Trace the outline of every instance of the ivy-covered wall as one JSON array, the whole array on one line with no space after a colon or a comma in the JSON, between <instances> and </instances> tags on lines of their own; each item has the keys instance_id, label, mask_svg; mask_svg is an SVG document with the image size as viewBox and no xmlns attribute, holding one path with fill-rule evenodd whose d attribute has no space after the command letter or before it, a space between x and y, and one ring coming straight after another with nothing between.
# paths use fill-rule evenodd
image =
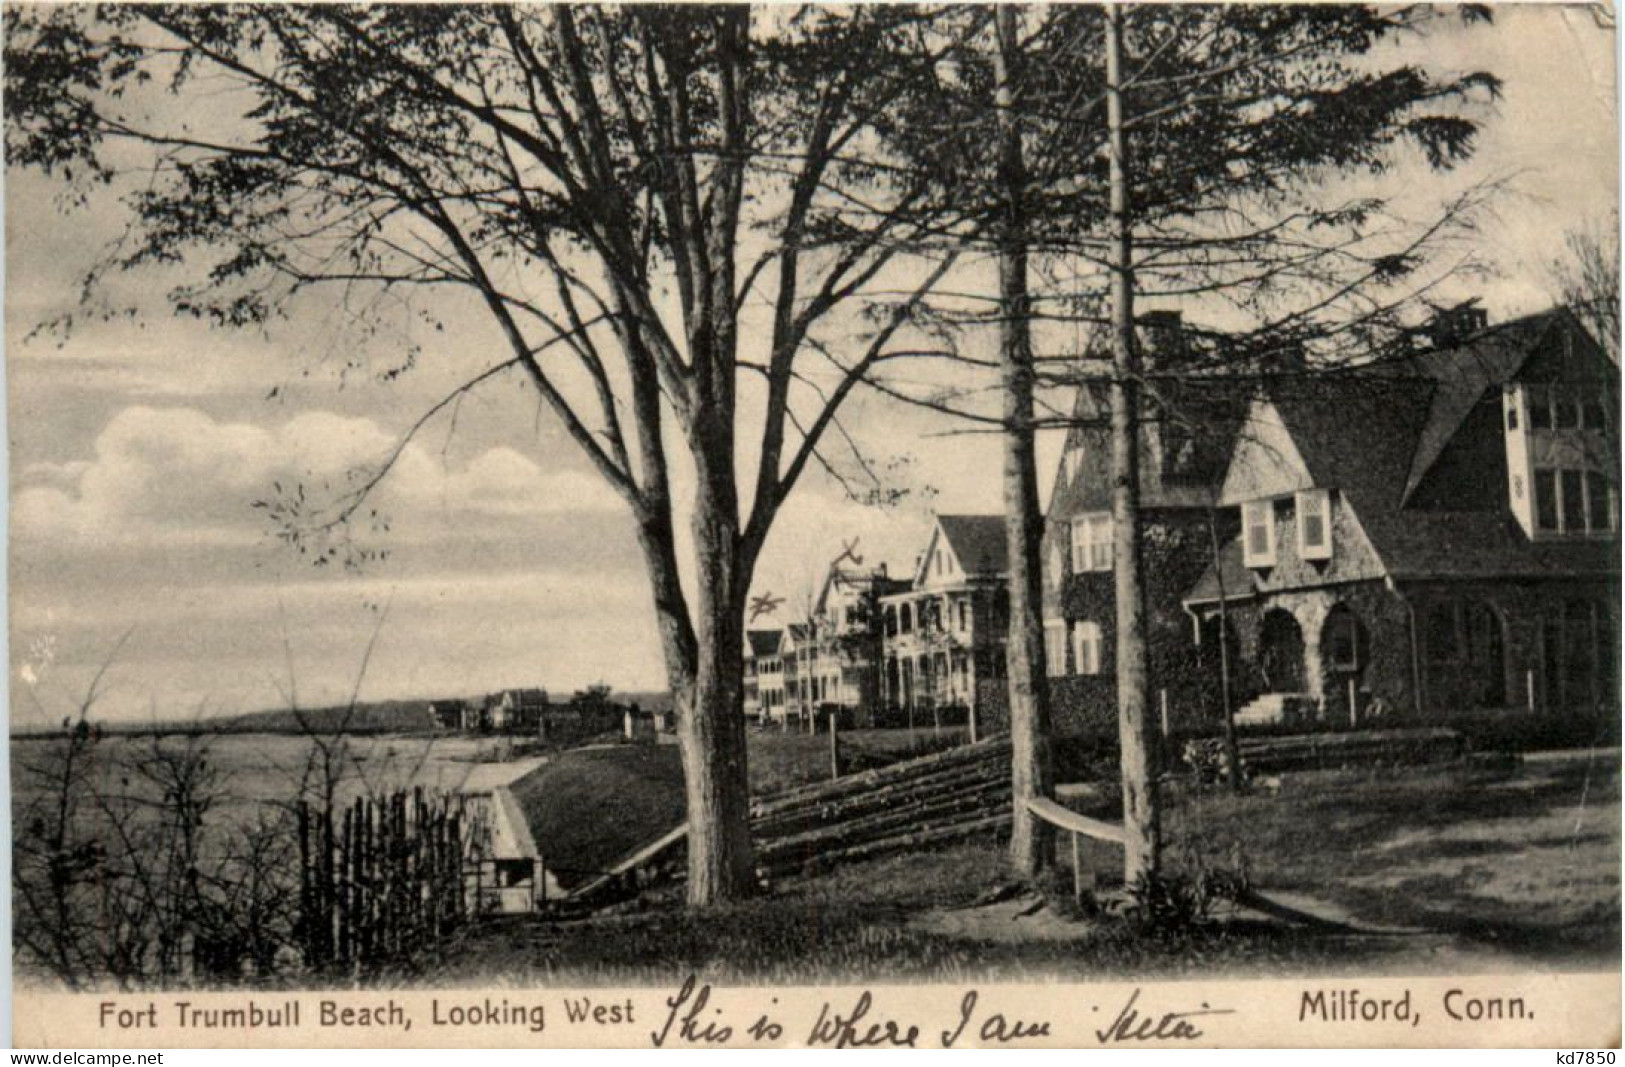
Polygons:
<instances>
[{"instance_id":1,"label":"ivy-covered wall","mask_svg":"<svg viewBox=\"0 0 1625 1067\"><path fill-rule=\"evenodd\" d=\"M1153 715L1160 717L1162 692L1166 690L1171 728L1219 721L1222 711L1217 646L1197 643L1192 619L1181 603L1213 558L1207 512L1198 508L1144 512L1141 571L1144 584L1148 673ZM1106 571L1073 574L1065 580L1060 599L1061 616L1070 623L1093 620L1101 629L1100 674L1077 675L1070 640L1065 671L1050 680L1055 730L1058 736L1089 734L1116 721L1115 659L1116 655L1114 573ZM1236 535L1237 521L1232 508L1214 515L1220 545Z\"/></svg>"}]
</instances>

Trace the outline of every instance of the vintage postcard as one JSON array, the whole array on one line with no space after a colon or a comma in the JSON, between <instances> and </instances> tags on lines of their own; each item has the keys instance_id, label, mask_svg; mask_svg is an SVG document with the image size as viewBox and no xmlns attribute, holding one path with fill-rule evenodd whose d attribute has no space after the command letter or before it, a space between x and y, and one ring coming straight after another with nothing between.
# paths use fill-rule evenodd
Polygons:
<instances>
[{"instance_id":1,"label":"vintage postcard","mask_svg":"<svg viewBox=\"0 0 1625 1067\"><path fill-rule=\"evenodd\" d=\"M1620 334L1616 16L1607 5L7 4L4 10L5 354L9 459L10 928L18 1047L763 1047L1516 1046L1595 1050L1620 1044Z\"/></svg>"}]
</instances>

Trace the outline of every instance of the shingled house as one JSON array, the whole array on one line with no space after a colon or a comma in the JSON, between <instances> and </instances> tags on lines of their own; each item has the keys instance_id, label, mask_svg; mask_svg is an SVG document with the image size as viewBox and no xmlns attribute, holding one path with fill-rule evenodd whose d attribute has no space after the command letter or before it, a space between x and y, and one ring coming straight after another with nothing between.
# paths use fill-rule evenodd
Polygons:
<instances>
[{"instance_id":1,"label":"shingled house","mask_svg":"<svg viewBox=\"0 0 1625 1067\"><path fill-rule=\"evenodd\" d=\"M1209 647L1219 603L1225 601L1237 646L1238 686L1252 700L1241 721L1269 722L1301 716L1363 722L1394 711L1426 716L1472 708L1512 707L1585 718L1617 705L1619 609L1619 370L1570 313L1558 309L1493 327L1471 309L1435 349L1393 365L1272 385L1253 400L1226 471L1219 502L1240 528L1184 598Z\"/></svg>"},{"instance_id":2,"label":"shingled house","mask_svg":"<svg viewBox=\"0 0 1625 1067\"><path fill-rule=\"evenodd\" d=\"M1155 703L1166 705L1175 724L1216 718L1221 711L1216 646L1192 646L1190 617L1182 601L1214 556L1214 546L1229 540L1237 530L1235 515L1218 507L1220 486L1258 378L1205 335L1186 330L1177 312L1154 311L1141 316L1140 341L1148 379L1139 431L1142 564L1148 667ZM1103 380L1079 386L1048 506L1041 550L1045 639L1054 732L1063 736L1116 729L1114 553L1113 549L1111 453L1107 388Z\"/></svg>"}]
</instances>

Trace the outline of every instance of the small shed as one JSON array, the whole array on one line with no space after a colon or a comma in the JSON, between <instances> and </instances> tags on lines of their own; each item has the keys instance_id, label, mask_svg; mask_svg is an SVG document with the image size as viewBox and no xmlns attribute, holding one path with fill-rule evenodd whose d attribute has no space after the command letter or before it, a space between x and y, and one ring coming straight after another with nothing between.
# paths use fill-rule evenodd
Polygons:
<instances>
[{"instance_id":1,"label":"small shed","mask_svg":"<svg viewBox=\"0 0 1625 1067\"><path fill-rule=\"evenodd\" d=\"M487 853L477 868L470 868L467 877L469 892L477 897L480 910L487 913L516 914L534 911L540 902L562 897L563 893L552 873L547 871L524 814L506 783L513 777L510 769L500 766L478 768L461 787L460 792L481 809L489 834Z\"/></svg>"}]
</instances>

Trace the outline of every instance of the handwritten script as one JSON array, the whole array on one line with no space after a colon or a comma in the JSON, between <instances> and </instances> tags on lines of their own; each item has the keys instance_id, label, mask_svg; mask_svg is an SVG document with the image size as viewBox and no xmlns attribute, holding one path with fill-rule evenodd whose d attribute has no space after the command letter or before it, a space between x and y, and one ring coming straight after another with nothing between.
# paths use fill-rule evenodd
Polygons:
<instances>
[{"instance_id":1,"label":"handwritten script","mask_svg":"<svg viewBox=\"0 0 1625 1067\"><path fill-rule=\"evenodd\" d=\"M754 998L751 1012L732 1015L718 1004L711 985L690 974L675 994L665 999L666 1015L659 1029L649 1034L653 1046L714 1047L737 1044L779 1044L799 1038L804 1047L861 1048L918 1048L927 1035L935 1036L943 1049L969 1044L1000 1046L1051 1042L1056 1036L1048 1018L1021 1018L975 988L962 992L945 1028L932 1032L927 1024L935 1019L909 1018L882 1005L872 991L863 989L850 997L824 999L806 1028L775 1014L776 997L770 998L769 1010L763 1011L760 997ZM1203 1023L1210 1017L1234 1014L1234 1009L1214 1007L1203 1001L1198 1007L1154 1009L1142 1002L1138 987L1115 1009L1098 1004L1082 1005L1092 1013L1113 1013L1109 1024L1093 1032L1100 1045L1164 1042L1195 1042L1204 1036Z\"/></svg>"}]
</instances>

